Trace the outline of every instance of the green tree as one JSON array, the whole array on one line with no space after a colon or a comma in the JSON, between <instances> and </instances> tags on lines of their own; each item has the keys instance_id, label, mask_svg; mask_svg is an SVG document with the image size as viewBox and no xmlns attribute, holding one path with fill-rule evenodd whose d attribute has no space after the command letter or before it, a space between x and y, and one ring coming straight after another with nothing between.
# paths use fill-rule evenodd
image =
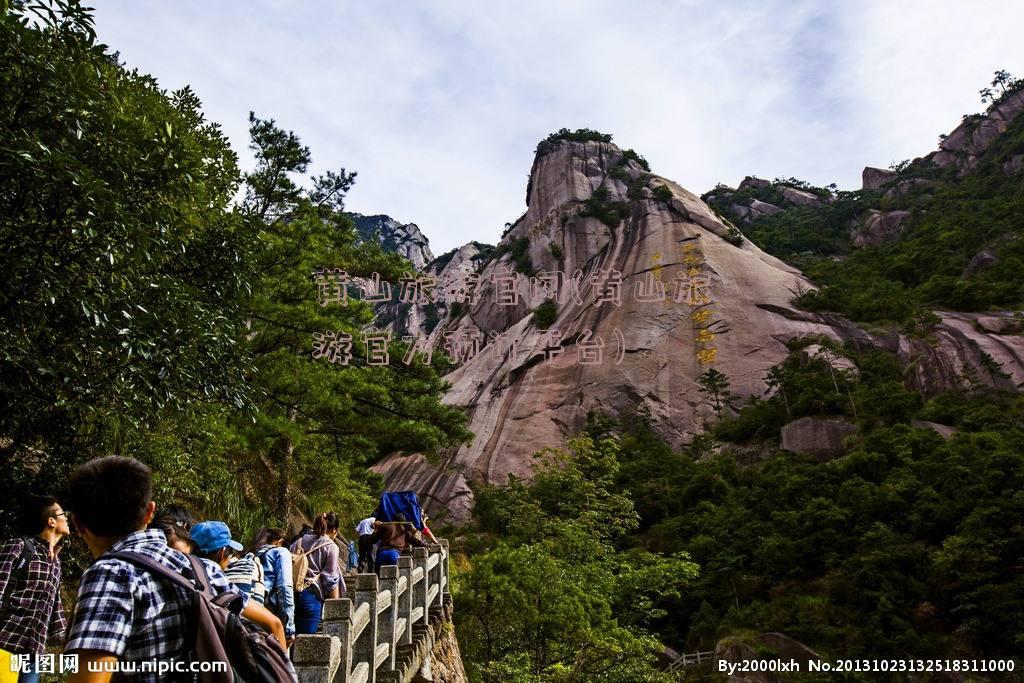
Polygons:
<instances>
[{"instance_id":1,"label":"green tree","mask_svg":"<svg viewBox=\"0 0 1024 683\"><path fill-rule=\"evenodd\" d=\"M167 95L151 77L123 69L96 39L91 14L71 0L42 4L16 3L0 17L0 294L0 464L6 471L35 459L34 468L59 478L69 463L115 444L126 431L142 429L166 412L216 404L244 407L251 396L244 377L251 369L239 343L244 334L241 302L249 278L246 255L252 241L246 225L229 208L240 181L235 156L218 126L203 119L197 97L187 88Z\"/></svg>"},{"instance_id":2,"label":"green tree","mask_svg":"<svg viewBox=\"0 0 1024 683\"><path fill-rule=\"evenodd\" d=\"M457 577L458 623L460 644L473 666L473 677L489 681L660 681L666 678L651 666L659 646L648 630L652 620L664 616L662 601L679 597L684 586L695 578L698 568L682 553L664 558L641 550L622 550L619 546L636 527L638 519L629 496L615 489L619 468L619 446L617 440L583 437L569 441L569 450L546 449L538 453L533 480L529 484L512 477L506 487L485 487L478 490L475 513L482 531L501 539L493 548L470 558Z\"/></svg>"},{"instance_id":3,"label":"green tree","mask_svg":"<svg viewBox=\"0 0 1024 683\"><path fill-rule=\"evenodd\" d=\"M345 505L338 497L351 482L354 468L364 466L392 451L434 453L438 448L456 445L469 437L461 410L441 405L439 398L446 386L435 369L418 359L408 366L401 361L405 349L399 342L389 342L390 365L370 365L362 333L374 320L374 310L354 296L345 304L320 305L312 275L319 268L338 268L355 278L377 272L385 279L397 279L409 265L396 255L383 252L377 243L359 243L352 223L344 214L344 196L356 177L344 169L311 179L308 192L295 181L309 166L311 154L294 133L282 131L273 121L250 116L251 145L258 164L246 177L246 199L241 213L259 240L253 259L256 269L246 345L256 367L251 379L259 402L253 423L240 423L240 434L247 450L255 460L267 453L275 473L273 491L265 491L278 515L284 515L302 491L307 504ZM345 365L310 358L314 334L326 332L352 335L351 360ZM346 501L352 509L367 505L364 499Z\"/></svg>"},{"instance_id":4,"label":"green tree","mask_svg":"<svg viewBox=\"0 0 1024 683\"><path fill-rule=\"evenodd\" d=\"M721 416L722 410L728 403L730 383L727 376L723 373L714 368L710 368L698 377L698 383L701 393L704 394L719 416Z\"/></svg>"}]
</instances>

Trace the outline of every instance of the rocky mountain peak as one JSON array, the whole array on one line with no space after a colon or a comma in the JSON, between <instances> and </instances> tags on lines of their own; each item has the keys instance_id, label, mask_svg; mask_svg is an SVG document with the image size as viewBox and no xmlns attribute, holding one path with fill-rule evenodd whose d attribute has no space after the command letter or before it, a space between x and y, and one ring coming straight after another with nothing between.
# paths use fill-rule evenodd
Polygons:
<instances>
[{"instance_id":1,"label":"rocky mountain peak","mask_svg":"<svg viewBox=\"0 0 1024 683\"><path fill-rule=\"evenodd\" d=\"M641 156L607 142L567 140L540 144L532 167L527 212L513 224L479 274L482 295L456 316L445 316L430 336L438 347L444 347L446 335L479 340L480 348L445 378L452 384L445 401L467 408L474 442L444 455L441 467L433 467L421 456L387 458L377 466L392 487L413 487L460 518L471 507L470 479L502 483L507 475L530 476L532 453L582 430L590 410L617 415L643 405L650 412L655 429L672 444L679 446L701 432L712 411L699 390L699 375L714 367L727 374L737 395L763 395L765 371L788 355L785 342L793 336L819 334L838 339L841 333L813 316L791 311L790 299L812 286L798 271L757 248L694 195L668 179L652 174ZM496 284L511 275L516 282L513 300L499 304Z\"/></svg>"},{"instance_id":2,"label":"rocky mountain peak","mask_svg":"<svg viewBox=\"0 0 1024 683\"><path fill-rule=\"evenodd\" d=\"M435 258L429 247L429 241L414 223L403 224L386 215L372 215L368 216L356 213L349 213L361 238L365 240L377 240L385 250L397 253L410 260L417 270L423 270Z\"/></svg>"},{"instance_id":3,"label":"rocky mountain peak","mask_svg":"<svg viewBox=\"0 0 1024 683\"><path fill-rule=\"evenodd\" d=\"M887 348L909 365L924 357L907 383L929 395L957 386L962 368L970 366L985 383L986 358L1006 369L1005 379L988 373L994 386L1024 382L1024 343L985 332L969 314L943 314L930 343L896 332L871 334L841 316L799 310L791 301L814 287L797 269L761 250L701 199L667 178L652 173L642 156L601 139L549 139L539 144L530 174L526 212L513 223L490 255L469 244L430 267L440 281L471 272L479 278L480 295L456 307L446 307L429 330L429 344L457 359L459 366L444 378L451 384L444 402L466 408L474 441L428 462L423 455L391 455L375 466L391 487L417 489L433 510L446 509L453 520L466 520L472 507L471 480L503 484L509 474L530 477L534 452L582 431L591 412L615 417L640 409L649 414L652 428L674 448L700 436L716 415L701 387L701 376L713 369L724 375L737 402L766 395L765 372L788 357L790 340L808 336ZM773 182L749 179L743 192L722 186L709 193L708 201L731 203L736 195L771 192L780 205L802 207L829 201L827 194L793 180ZM411 313L406 329L418 329L418 314Z\"/></svg>"}]
</instances>

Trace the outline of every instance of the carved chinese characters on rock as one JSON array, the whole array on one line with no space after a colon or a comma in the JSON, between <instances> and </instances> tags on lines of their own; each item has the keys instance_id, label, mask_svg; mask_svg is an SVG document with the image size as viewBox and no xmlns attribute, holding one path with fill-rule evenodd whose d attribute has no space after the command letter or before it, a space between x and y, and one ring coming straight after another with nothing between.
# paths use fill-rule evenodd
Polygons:
<instances>
[{"instance_id":1,"label":"carved chinese characters on rock","mask_svg":"<svg viewBox=\"0 0 1024 683\"><path fill-rule=\"evenodd\" d=\"M405 272L396 284L382 279L375 271L369 278L353 276L338 268L321 268L312 273L318 307L348 306L351 298L377 307L398 302L409 307L444 306L451 314L453 306L475 306L486 298L498 306L556 306L593 307L597 310L620 307L630 296L637 305L686 306L692 327L695 357L700 364L713 364L717 358L717 336L722 333L721 321L714 321L711 272L704 262L699 236L680 242L678 270L668 271L676 259L659 250L650 256L650 266L626 275L618 269L598 266L572 271L544 270L525 275L507 267L495 269L485 280L480 273L454 269L437 277L419 272ZM521 356L523 336L531 327L517 326L518 333L480 330L473 322L458 324L458 315L448 315L457 323L429 333L412 332L395 337L392 330L367 329L353 340L353 333L335 330L314 333L311 357L336 365L350 365L357 349L366 365L390 365L392 355L408 366L418 359L430 365L437 349L457 364L464 364L483 353L498 353L506 361L514 362L537 356L547 363L563 356L581 366L601 365L609 361L617 365L624 361L626 342L624 332L616 326L602 334L591 328L535 329L525 356Z\"/></svg>"}]
</instances>

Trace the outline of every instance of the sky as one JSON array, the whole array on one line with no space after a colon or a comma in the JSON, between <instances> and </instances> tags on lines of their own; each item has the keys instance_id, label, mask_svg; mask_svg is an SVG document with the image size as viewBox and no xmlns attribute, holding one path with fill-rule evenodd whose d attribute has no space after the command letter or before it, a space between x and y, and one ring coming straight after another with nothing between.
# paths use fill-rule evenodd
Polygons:
<instances>
[{"instance_id":1,"label":"sky","mask_svg":"<svg viewBox=\"0 0 1024 683\"><path fill-rule=\"evenodd\" d=\"M526 183L537 142L562 127L598 129L646 157L654 171L699 194L721 182L735 187L745 176L801 178L813 184L858 189L863 166L882 166L928 153L964 114L982 110L978 92L999 68L1024 76L1024 3L915 1L749 2L550 0L503 2L440 0L395 2L227 0L96 0L97 34L128 66L153 75L166 90L190 85L202 101L208 118L221 124L246 168L252 165L247 132L249 110L297 133L313 153L313 173L343 167L359 174L346 202L349 210L417 223L437 255L473 240L496 243L505 225L524 212Z\"/></svg>"}]
</instances>

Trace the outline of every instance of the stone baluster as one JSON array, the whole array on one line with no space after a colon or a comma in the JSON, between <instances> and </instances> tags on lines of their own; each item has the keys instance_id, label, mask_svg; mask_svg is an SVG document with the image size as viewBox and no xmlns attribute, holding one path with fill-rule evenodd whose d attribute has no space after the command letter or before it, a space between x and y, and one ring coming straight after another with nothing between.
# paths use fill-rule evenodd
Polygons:
<instances>
[{"instance_id":1,"label":"stone baluster","mask_svg":"<svg viewBox=\"0 0 1024 683\"><path fill-rule=\"evenodd\" d=\"M422 609L421 624L427 624L429 616L429 593L430 579L427 567L428 557L428 549L418 547L413 549L413 572L420 570L422 577L420 581L415 585L413 609Z\"/></svg>"},{"instance_id":2,"label":"stone baluster","mask_svg":"<svg viewBox=\"0 0 1024 683\"><path fill-rule=\"evenodd\" d=\"M413 600L414 588L412 583L413 563L413 558L408 556L401 556L398 561L399 574L406 579L406 589L398 599L398 620L405 619L403 632L398 634L399 644L406 645L412 644L412 614L414 606Z\"/></svg>"},{"instance_id":3,"label":"stone baluster","mask_svg":"<svg viewBox=\"0 0 1024 683\"><path fill-rule=\"evenodd\" d=\"M432 609L438 608L443 601L441 575L443 568L441 564L443 560L442 555L442 547L438 544L429 544L427 547L429 555L428 565L432 562L434 566L430 571L430 587L437 587L437 595L429 601Z\"/></svg>"},{"instance_id":4,"label":"stone baluster","mask_svg":"<svg viewBox=\"0 0 1024 683\"><path fill-rule=\"evenodd\" d=\"M377 614L379 585L377 574L361 574L356 577L356 603L360 608L365 602L369 608L369 621L360 635L350 646L352 650L352 659L355 664L368 663L369 669L367 683L376 683L376 664L375 659L378 642L378 623Z\"/></svg>"},{"instance_id":5,"label":"stone baluster","mask_svg":"<svg viewBox=\"0 0 1024 683\"><path fill-rule=\"evenodd\" d=\"M388 659L382 664L382 670L393 670L398 642L397 632L398 606L398 588L400 573L399 567L395 565L386 565L380 568L380 593L386 592L390 594L390 604L379 614L378 625L378 637L381 642L388 643L389 647Z\"/></svg>"},{"instance_id":6,"label":"stone baluster","mask_svg":"<svg viewBox=\"0 0 1024 683\"><path fill-rule=\"evenodd\" d=\"M448 603L450 592L450 552L449 541L446 539L438 539L443 551L443 556L441 562L443 566L442 569L442 575L444 579L444 586L442 591L445 595L444 601Z\"/></svg>"},{"instance_id":7,"label":"stone baluster","mask_svg":"<svg viewBox=\"0 0 1024 683\"><path fill-rule=\"evenodd\" d=\"M322 628L324 635L335 636L339 639L342 648L338 672L334 679L334 683L348 683L353 664L353 649L350 645L354 639L352 634L354 606L352 600L348 598L342 599L329 599L325 601L322 614Z\"/></svg>"},{"instance_id":8,"label":"stone baluster","mask_svg":"<svg viewBox=\"0 0 1024 683\"><path fill-rule=\"evenodd\" d=\"M340 661L343 657L343 645L339 639L328 635L313 634L315 635L302 635L297 638L294 646L293 657L297 675L300 683L331 683L335 680L336 672L340 665Z\"/></svg>"}]
</instances>

